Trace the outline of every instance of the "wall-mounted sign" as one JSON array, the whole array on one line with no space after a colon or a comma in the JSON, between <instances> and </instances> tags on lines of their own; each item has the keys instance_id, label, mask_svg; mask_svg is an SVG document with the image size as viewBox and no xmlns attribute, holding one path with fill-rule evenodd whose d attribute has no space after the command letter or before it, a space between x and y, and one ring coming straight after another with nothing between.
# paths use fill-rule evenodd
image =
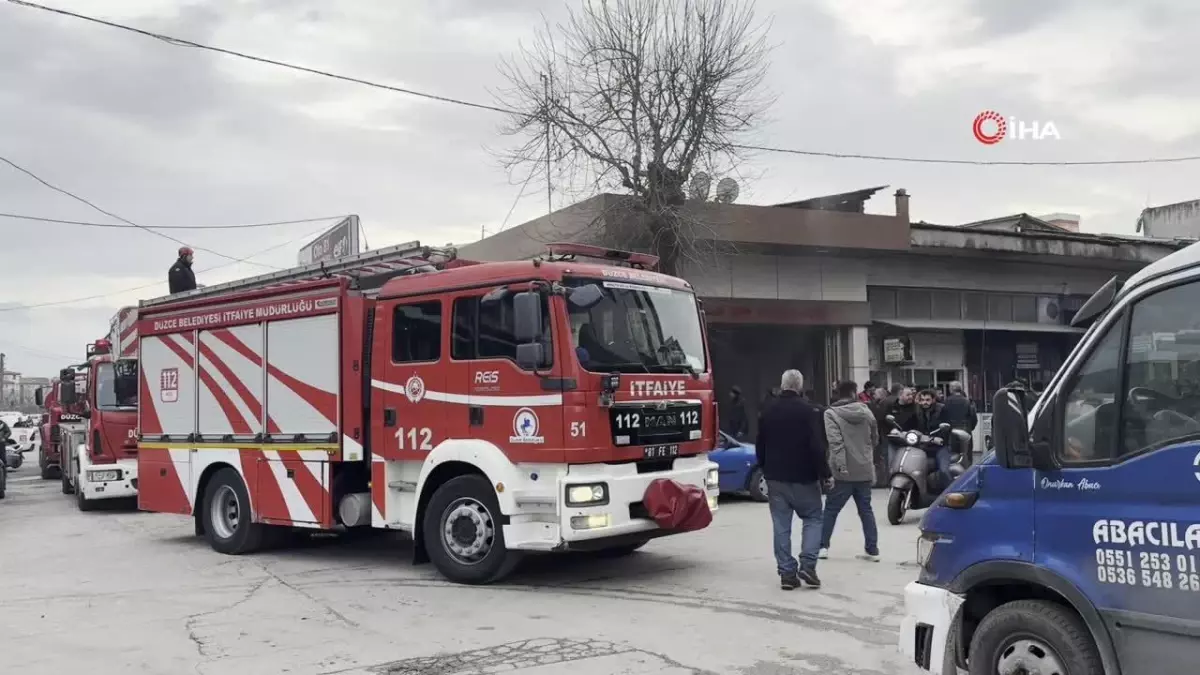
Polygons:
<instances>
[{"instance_id":1,"label":"wall-mounted sign","mask_svg":"<svg viewBox=\"0 0 1200 675\"><path fill-rule=\"evenodd\" d=\"M1019 370L1037 370L1041 369L1038 347L1038 343L1017 343L1015 346L1016 358L1016 368Z\"/></svg>"},{"instance_id":2,"label":"wall-mounted sign","mask_svg":"<svg viewBox=\"0 0 1200 675\"><path fill-rule=\"evenodd\" d=\"M883 356L884 362L890 364L908 363L913 361L911 341L906 337L887 337L882 340Z\"/></svg>"}]
</instances>

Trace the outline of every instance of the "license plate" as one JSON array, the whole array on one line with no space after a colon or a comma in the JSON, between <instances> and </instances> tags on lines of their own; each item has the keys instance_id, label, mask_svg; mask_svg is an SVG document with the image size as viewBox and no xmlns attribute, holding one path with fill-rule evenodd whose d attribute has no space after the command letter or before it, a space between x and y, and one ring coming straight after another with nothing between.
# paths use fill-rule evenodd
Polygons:
<instances>
[{"instance_id":1,"label":"license plate","mask_svg":"<svg viewBox=\"0 0 1200 675\"><path fill-rule=\"evenodd\" d=\"M673 458L678 456L679 450L678 444L669 444L663 445L645 446L643 449L645 459L654 459Z\"/></svg>"}]
</instances>

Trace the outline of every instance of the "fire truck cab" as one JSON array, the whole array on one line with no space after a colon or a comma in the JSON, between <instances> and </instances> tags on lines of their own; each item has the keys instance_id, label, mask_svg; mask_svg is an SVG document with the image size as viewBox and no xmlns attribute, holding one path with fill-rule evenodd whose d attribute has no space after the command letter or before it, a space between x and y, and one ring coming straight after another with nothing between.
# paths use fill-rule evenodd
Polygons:
<instances>
[{"instance_id":1,"label":"fire truck cab","mask_svg":"<svg viewBox=\"0 0 1200 675\"><path fill-rule=\"evenodd\" d=\"M110 339L100 339L88 345L86 363L60 370L58 399L66 412L75 418L62 418L59 425L61 475L64 494L74 494L80 511L93 510L97 501L137 496L138 477L136 425L137 417L137 361L133 359L113 359Z\"/></svg>"},{"instance_id":2,"label":"fire truck cab","mask_svg":"<svg viewBox=\"0 0 1200 675\"><path fill-rule=\"evenodd\" d=\"M520 262L470 263L415 243L144 303L139 307L141 509L192 515L215 550L235 554L254 551L272 526L335 530L369 526L413 533L417 561L431 560L448 579L483 584L503 577L526 551L634 550L653 538L706 526L717 506L717 466L706 458L716 436L716 406L700 305L686 281L650 271L654 258L577 246L554 246L546 258ZM608 264L580 261L584 257L603 257Z\"/></svg>"}]
</instances>

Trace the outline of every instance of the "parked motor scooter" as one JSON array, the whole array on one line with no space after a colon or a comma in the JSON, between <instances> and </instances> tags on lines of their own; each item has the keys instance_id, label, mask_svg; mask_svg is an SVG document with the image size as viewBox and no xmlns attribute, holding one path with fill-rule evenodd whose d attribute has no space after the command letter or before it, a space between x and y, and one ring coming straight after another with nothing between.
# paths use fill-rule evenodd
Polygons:
<instances>
[{"instance_id":1,"label":"parked motor scooter","mask_svg":"<svg viewBox=\"0 0 1200 675\"><path fill-rule=\"evenodd\" d=\"M895 428L887 436L889 443L896 449L895 458L890 469L890 490L887 511L888 521L893 525L899 525L908 511L924 509L932 505L945 489L972 464L971 435L965 431L951 428L949 424L943 423L933 434L928 435L913 431L902 432L892 416L887 417ZM948 477L938 470L933 451L948 442L951 453L951 464Z\"/></svg>"}]
</instances>

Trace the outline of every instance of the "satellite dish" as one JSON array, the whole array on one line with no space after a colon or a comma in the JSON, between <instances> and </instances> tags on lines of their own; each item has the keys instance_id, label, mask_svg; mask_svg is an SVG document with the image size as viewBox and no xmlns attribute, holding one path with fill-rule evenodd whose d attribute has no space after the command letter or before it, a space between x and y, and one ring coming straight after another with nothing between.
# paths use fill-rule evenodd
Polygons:
<instances>
[{"instance_id":1,"label":"satellite dish","mask_svg":"<svg viewBox=\"0 0 1200 675\"><path fill-rule=\"evenodd\" d=\"M737 198L739 194L739 188L738 184L734 179L726 177L722 179L717 183L714 201L721 203L728 204L734 202Z\"/></svg>"},{"instance_id":2,"label":"satellite dish","mask_svg":"<svg viewBox=\"0 0 1200 675\"><path fill-rule=\"evenodd\" d=\"M690 199L700 201L706 201L709 195L711 184L711 176L702 171L695 174L689 184L688 193Z\"/></svg>"}]
</instances>

